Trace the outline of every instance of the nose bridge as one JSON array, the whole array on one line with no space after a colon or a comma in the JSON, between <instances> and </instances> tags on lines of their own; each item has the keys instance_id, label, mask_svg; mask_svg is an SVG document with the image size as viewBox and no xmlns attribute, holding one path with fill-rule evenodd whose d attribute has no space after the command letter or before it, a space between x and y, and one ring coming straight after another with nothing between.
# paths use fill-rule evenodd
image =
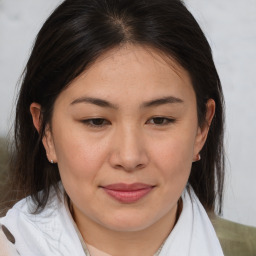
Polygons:
<instances>
[{"instance_id":1,"label":"nose bridge","mask_svg":"<svg viewBox=\"0 0 256 256\"><path fill-rule=\"evenodd\" d=\"M142 136L141 133L138 128L136 130L136 127L132 126L127 126L122 129L122 137L121 135L122 141L121 152L124 156L129 157L134 157L138 155L138 152L140 152L142 148L143 145L141 143L142 138L140 137Z\"/></svg>"},{"instance_id":2,"label":"nose bridge","mask_svg":"<svg viewBox=\"0 0 256 256\"><path fill-rule=\"evenodd\" d=\"M118 130L115 135L114 141L115 141L114 145L114 149L112 158L113 162L112 163L115 167L122 168L128 171L143 167L147 164L148 160L146 149L143 139L143 133L142 129L133 124L128 125L126 124L121 126L116 130Z\"/></svg>"}]
</instances>

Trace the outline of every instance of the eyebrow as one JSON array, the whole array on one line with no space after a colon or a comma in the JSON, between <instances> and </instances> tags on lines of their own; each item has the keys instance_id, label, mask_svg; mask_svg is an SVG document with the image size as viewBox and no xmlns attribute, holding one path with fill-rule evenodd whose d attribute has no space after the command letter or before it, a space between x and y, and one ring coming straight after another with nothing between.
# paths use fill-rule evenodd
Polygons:
<instances>
[{"instance_id":1,"label":"eyebrow","mask_svg":"<svg viewBox=\"0 0 256 256\"><path fill-rule=\"evenodd\" d=\"M149 101L143 103L142 106L143 107L151 107L163 105L168 104L179 103L183 103L183 100L179 98L171 96L167 96L169 97L165 97L157 99L156 99Z\"/></svg>"},{"instance_id":2,"label":"eyebrow","mask_svg":"<svg viewBox=\"0 0 256 256\"><path fill-rule=\"evenodd\" d=\"M73 105L81 103L87 103L96 105L101 107L105 107L109 108L118 109L118 106L107 101L99 98L87 97L81 97L72 101L71 105ZM183 100L179 98L171 96L167 96L169 97L166 97L155 99L145 102L141 104L141 108L151 107L163 105L168 104L179 103L183 103Z\"/></svg>"},{"instance_id":3,"label":"eyebrow","mask_svg":"<svg viewBox=\"0 0 256 256\"><path fill-rule=\"evenodd\" d=\"M115 109L119 108L117 106L105 100L97 98L89 97L82 97L77 99L73 101L72 101L71 105L74 105L80 103L88 103L96 105L102 107L106 107Z\"/></svg>"}]
</instances>

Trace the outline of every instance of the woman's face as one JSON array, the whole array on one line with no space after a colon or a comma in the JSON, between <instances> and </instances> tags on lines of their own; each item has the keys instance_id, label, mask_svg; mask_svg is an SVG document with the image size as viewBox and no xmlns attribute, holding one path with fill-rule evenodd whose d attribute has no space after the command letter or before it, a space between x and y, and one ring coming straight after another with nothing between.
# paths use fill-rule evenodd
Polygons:
<instances>
[{"instance_id":1,"label":"woman's face","mask_svg":"<svg viewBox=\"0 0 256 256\"><path fill-rule=\"evenodd\" d=\"M70 84L58 97L55 103L52 118L51 131L47 129L44 144L49 158L55 161L58 165L63 185L73 204L76 219L78 223L86 223L117 231L138 231L147 228L164 219L169 221L175 218L177 202L188 180L190 174L191 164L202 147L206 138L208 128L200 128L197 121L196 98L188 73L175 62L160 56L154 49L137 46L127 45L121 48L111 50L102 56L87 70ZM208 110L214 112L214 105Z\"/></svg>"}]
</instances>

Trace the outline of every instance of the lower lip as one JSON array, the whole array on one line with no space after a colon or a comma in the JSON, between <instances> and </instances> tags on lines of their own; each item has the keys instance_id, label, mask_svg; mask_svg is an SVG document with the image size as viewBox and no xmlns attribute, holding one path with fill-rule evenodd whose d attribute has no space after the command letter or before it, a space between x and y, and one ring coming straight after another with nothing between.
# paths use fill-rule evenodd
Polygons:
<instances>
[{"instance_id":1,"label":"lower lip","mask_svg":"<svg viewBox=\"0 0 256 256\"><path fill-rule=\"evenodd\" d=\"M153 188L154 187L148 187L146 188L137 190L127 191L113 190L105 188L103 188L106 193L116 200L123 203L133 203L138 201L147 195Z\"/></svg>"}]
</instances>

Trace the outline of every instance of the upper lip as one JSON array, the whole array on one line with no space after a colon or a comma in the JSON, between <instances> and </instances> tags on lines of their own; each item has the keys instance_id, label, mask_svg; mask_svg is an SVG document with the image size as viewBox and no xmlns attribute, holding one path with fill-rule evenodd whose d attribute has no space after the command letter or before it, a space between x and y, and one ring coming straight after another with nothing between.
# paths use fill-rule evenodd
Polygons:
<instances>
[{"instance_id":1,"label":"upper lip","mask_svg":"<svg viewBox=\"0 0 256 256\"><path fill-rule=\"evenodd\" d=\"M103 188L111 190L122 191L134 191L138 190L150 188L155 186L147 184L141 183L135 183L131 184L121 183L115 183L117 184L112 184L104 186L102 186Z\"/></svg>"}]
</instances>

